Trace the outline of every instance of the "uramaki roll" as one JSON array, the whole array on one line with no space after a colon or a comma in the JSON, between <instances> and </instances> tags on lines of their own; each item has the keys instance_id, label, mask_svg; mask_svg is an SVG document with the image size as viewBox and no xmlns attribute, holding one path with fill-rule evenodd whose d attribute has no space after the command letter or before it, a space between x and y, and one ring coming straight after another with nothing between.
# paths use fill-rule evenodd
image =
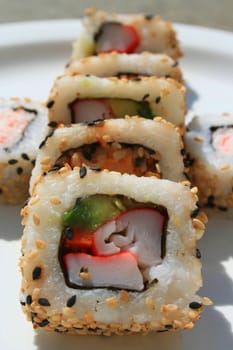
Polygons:
<instances>
[{"instance_id":1,"label":"uramaki roll","mask_svg":"<svg viewBox=\"0 0 233 350\"><path fill-rule=\"evenodd\" d=\"M156 116L160 116L179 127L183 128L186 111L185 87L181 84L174 80L169 78L145 77L139 77L130 80L126 79L119 79L115 77L109 78L104 78L86 75L65 75L58 77L55 81L48 100L47 106L49 109L49 120L53 123L62 123L67 124L87 121L87 122L99 119L105 119L122 118L126 115L135 116L135 115L150 119L152 119Z\"/></svg>"},{"instance_id":2,"label":"uramaki roll","mask_svg":"<svg viewBox=\"0 0 233 350\"><path fill-rule=\"evenodd\" d=\"M150 177L142 177L114 172L96 170L65 166L57 172L50 172L39 181L30 200L22 211L25 228L22 240L22 255L20 265L22 273L21 302L23 310L35 328L42 328L46 330L79 334L111 334L146 333L153 330L162 331L192 328L195 320L199 319L204 304L210 304L209 299L198 296L197 292L202 284L200 255L197 249L197 240L203 235L205 217L198 214L196 189L182 184Z\"/></svg>"},{"instance_id":3,"label":"uramaki roll","mask_svg":"<svg viewBox=\"0 0 233 350\"><path fill-rule=\"evenodd\" d=\"M105 52L109 53L113 51L130 54L135 53L139 53L145 51L156 53L164 53L175 59L179 58L182 54L178 41L176 37L176 33L171 22L164 21L160 16L151 16L140 14L111 14L93 9L86 10L86 16L83 20L83 27L78 37L73 46L72 59L79 59L82 57L90 56Z\"/></svg>"},{"instance_id":4,"label":"uramaki roll","mask_svg":"<svg viewBox=\"0 0 233 350\"><path fill-rule=\"evenodd\" d=\"M7 204L22 204L28 198L29 181L34 164L37 155L38 147L47 132L47 128L48 120L46 107L40 103L26 99L15 98L9 99L0 98L0 203Z\"/></svg>"},{"instance_id":5,"label":"uramaki roll","mask_svg":"<svg viewBox=\"0 0 233 350\"><path fill-rule=\"evenodd\" d=\"M83 75L87 74L94 75L101 77L112 77L110 76L125 77L131 79L137 76L150 76L154 75L158 77L169 77L182 83L182 73L177 61L175 61L170 57L164 54L155 54L148 52L144 52L140 54L133 54L129 55L125 53L121 54L116 52L106 54L100 54L96 56L91 56L76 60L71 61L67 66L67 72L74 74L79 74Z\"/></svg>"},{"instance_id":6,"label":"uramaki roll","mask_svg":"<svg viewBox=\"0 0 233 350\"><path fill-rule=\"evenodd\" d=\"M226 113L219 115L211 115L195 116L192 121L188 124L188 128L184 139L187 152L188 161L190 164L190 169L189 173L193 183L198 187L200 204L210 207L218 207L221 209L225 209L229 207L233 207L233 124L233 115Z\"/></svg>"},{"instance_id":7,"label":"uramaki roll","mask_svg":"<svg viewBox=\"0 0 233 350\"><path fill-rule=\"evenodd\" d=\"M41 144L34 170L31 179L31 191L39 176L52 171L57 171L66 164L73 168L76 166L85 166L97 169L104 169L142 176L154 176L178 182L185 179L185 174L186 170L183 159L183 145L181 137L177 129L170 123L159 117L151 120L135 117L120 119L112 119L86 124L78 124L53 130L49 134Z\"/></svg>"}]
</instances>

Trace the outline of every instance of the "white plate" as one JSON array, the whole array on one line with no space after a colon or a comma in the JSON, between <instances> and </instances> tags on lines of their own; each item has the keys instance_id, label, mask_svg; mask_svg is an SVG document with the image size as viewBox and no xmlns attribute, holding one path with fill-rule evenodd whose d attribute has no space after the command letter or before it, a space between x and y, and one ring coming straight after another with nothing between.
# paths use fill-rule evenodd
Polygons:
<instances>
[{"instance_id":1,"label":"white plate","mask_svg":"<svg viewBox=\"0 0 233 350\"><path fill-rule=\"evenodd\" d=\"M75 337L43 332L37 333L33 331L30 323L26 321L21 311L18 298L20 285L20 276L18 266L18 259L20 255L20 236L22 232L18 207L2 207L0 209L0 259L1 287L0 310L1 314L0 329L0 348L5 350L46 349L54 350L63 349L69 350L74 348L99 350L127 348L129 350L145 349L202 350L233 350L233 225L232 212L214 214L210 218L206 233L199 245L202 253L204 285L200 291L201 295L210 297L215 303L213 307L208 307L192 331L187 331L158 334L151 334L147 336L107 337ZM71 53L71 43L78 35L80 23L74 20L55 21L0 25L0 96L8 97L13 96L29 96L34 99L46 99L55 76L61 73ZM190 113L212 113L233 112L232 108L233 74L233 34L225 32L184 25L175 25L178 33L185 56L181 61L181 65L188 87L188 103Z\"/></svg>"}]
</instances>

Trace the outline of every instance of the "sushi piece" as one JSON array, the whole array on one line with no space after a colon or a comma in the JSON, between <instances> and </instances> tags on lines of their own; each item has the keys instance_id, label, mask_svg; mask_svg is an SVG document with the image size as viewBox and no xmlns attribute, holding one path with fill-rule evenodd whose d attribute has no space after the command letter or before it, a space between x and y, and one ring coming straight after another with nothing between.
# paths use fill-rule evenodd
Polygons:
<instances>
[{"instance_id":1,"label":"sushi piece","mask_svg":"<svg viewBox=\"0 0 233 350\"><path fill-rule=\"evenodd\" d=\"M175 61L170 57L164 54L155 54L147 52L144 52L140 54L120 54L116 52L113 52L108 54L100 54L96 56L85 57L83 59L71 61L67 68L68 73L85 75L86 74L94 75L102 77L108 77L112 76L123 77L130 79L140 76L150 76L154 75L158 77L169 77L182 83L182 73L177 61Z\"/></svg>"},{"instance_id":2,"label":"sushi piece","mask_svg":"<svg viewBox=\"0 0 233 350\"><path fill-rule=\"evenodd\" d=\"M132 116L136 115L145 118L152 119L156 116L160 116L179 127L183 128L186 110L185 91L185 87L181 84L174 80L169 78L145 77L138 77L134 79L103 78L94 76L74 75L63 75L56 79L49 97L47 104L49 111L49 119L52 124L57 123L69 124L71 123L90 122L99 119L105 119L122 118L127 115Z\"/></svg>"},{"instance_id":3,"label":"sushi piece","mask_svg":"<svg viewBox=\"0 0 233 350\"><path fill-rule=\"evenodd\" d=\"M164 53L175 59L179 58L182 54L178 41L176 37L176 33L171 22L167 22L158 16L151 16L140 14L111 14L93 9L88 9L82 23L83 27L77 40L74 42L72 56L73 60L102 53L109 53L115 51L119 53L125 53L129 54L147 51L154 53Z\"/></svg>"},{"instance_id":4,"label":"sushi piece","mask_svg":"<svg viewBox=\"0 0 233 350\"><path fill-rule=\"evenodd\" d=\"M98 170L103 169L142 176L155 176L158 178L163 178L178 182L186 179L185 175L186 169L184 165L183 152L183 145L181 137L177 129L171 124L159 117L151 120L135 117L121 119L110 119L88 124L77 124L70 127L57 128L50 133L41 144L34 170L31 179L31 192L36 181L47 172L56 171L68 164L71 168L78 166L90 167ZM168 144L169 139L169 151L167 150Z\"/></svg>"},{"instance_id":5,"label":"sushi piece","mask_svg":"<svg viewBox=\"0 0 233 350\"><path fill-rule=\"evenodd\" d=\"M29 181L36 157L39 144L44 137L47 129L48 119L46 107L40 103L26 99L20 99L16 98L8 99L0 98L0 184L0 203L5 204L21 204L28 198Z\"/></svg>"},{"instance_id":6,"label":"sushi piece","mask_svg":"<svg viewBox=\"0 0 233 350\"><path fill-rule=\"evenodd\" d=\"M188 129L185 138L185 147L187 151L187 159L186 164L190 162L190 169L189 174L192 181L199 189L200 204L210 207L218 207L221 209L225 209L229 207L233 207L233 124L233 115L224 112L223 114L219 115L195 116L188 125Z\"/></svg>"},{"instance_id":7,"label":"sushi piece","mask_svg":"<svg viewBox=\"0 0 233 350\"><path fill-rule=\"evenodd\" d=\"M200 214L196 204L196 189L183 184L151 177L138 177L134 175L76 167L72 169L66 166L57 171L45 174L37 184L29 201L22 211L24 230L22 241L22 256L20 260L22 279L20 302L23 310L35 328L64 333L85 334L109 334L147 333L152 330L161 331L180 329L191 329L203 310L205 304L210 304L209 299L200 297L197 293L202 284L200 253L197 249L197 240L203 235L206 219Z\"/></svg>"}]
</instances>

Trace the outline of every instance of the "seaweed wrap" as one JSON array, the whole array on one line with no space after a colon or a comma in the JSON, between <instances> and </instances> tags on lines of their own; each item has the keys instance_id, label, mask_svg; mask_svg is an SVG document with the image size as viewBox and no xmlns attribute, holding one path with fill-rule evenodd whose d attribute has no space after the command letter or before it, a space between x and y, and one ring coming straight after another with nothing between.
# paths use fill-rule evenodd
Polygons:
<instances>
[{"instance_id":1,"label":"seaweed wrap","mask_svg":"<svg viewBox=\"0 0 233 350\"><path fill-rule=\"evenodd\" d=\"M175 59L179 58L182 54L178 41L176 37L176 33L171 22L164 21L160 16L152 16L140 14L111 14L93 9L88 9L82 23L83 27L79 36L73 46L72 59L79 59L83 57L90 56L102 53L109 53L114 51L127 54L138 53L145 51L156 53L164 53Z\"/></svg>"},{"instance_id":2,"label":"seaweed wrap","mask_svg":"<svg viewBox=\"0 0 233 350\"><path fill-rule=\"evenodd\" d=\"M134 79L119 79L115 77L107 78L86 75L76 75L64 75L57 78L52 88L47 104L49 111L49 119L52 124L57 123L67 124L93 121L99 119L105 119L122 118L127 115L132 116L137 116L152 119L157 116L161 116L182 129L186 112L185 87L181 84L174 80L169 78L145 77L138 77Z\"/></svg>"},{"instance_id":3,"label":"seaweed wrap","mask_svg":"<svg viewBox=\"0 0 233 350\"><path fill-rule=\"evenodd\" d=\"M22 99L16 98L8 99L0 98L0 185L0 203L5 204L21 204L28 198L29 181L34 164L37 155L38 147L46 133L48 121L47 110L42 104L28 99Z\"/></svg>"},{"instance_id":4,"label":"seaweed wrap","mask_svg":"<svg viewBox=\"0 0 233 350\"><path fill-rule=\"evenodd\" d=\"M219 115L215 115L195 116L189 124L185 137L185 147L187 152L186 163L190 165L190 169L189 174L192 181L199 188L199 194L200 204L213 208L217 207L224 210L229 207L233 207L233 126L233 115L226 113Z\"/></svg>"},{"instance_id":5,"label":"seaweed wrap","mask_svg":"<svg viewBox=\"0 0 233 350\"><path fill-rule=\"evenodd\" d=\"M197 294L202 282L200 257L197 253L197 240L202 236L205 226L205 216L200 214L196 205L196 189L187 185L153 177L139 177L132 175L80 167L72 168L66 165L57 171L47 173L38 182L28 203L22 210L24 230L22 241L22 256L20 262L22 280L20 300L23 310L35 329L40 328L51 331L79 334L112 334L147 333L152 330L161 331L180 329L191 329L203 310L205 304L210 304L210 300Z\"/></svg>"},{"instance_id":6,"label":"seaweed wrap","mask_svg":"<svg viewBox=\"0 0 233 350\"><path fill-rule=\"evenodd\" d=\"M47 172L56 171L68 164L71 168L84 166L93 168L98 170L103 169L142 176L153 176L178 182L186 179L185 174L187 170L184 165L183 150L183 143L180 135L177 129L170 123L159 117L151 120L135 117L121 119L111 119L88 124L77 124L70 127L57 128L42 141L35 166L31 178L31 191L35 182ZM169 139L169 151L167 150L168 144Z\"/></svg>"},{"instance_id":7,"label":"seaweed wrap","mask_svg":"<svg viewBox=\"0 0 233 350\"><path fill-rule=\"evenodd\" d=\"M86 57L79 60L75 60L70 62L67 67L67 72L72 73L85 75L86 74L94 75L102 77L111 77L109 76L125 77L129 79L139 76L150 76L154 75L158 77L169 77L182 83L182 73L177 61L175 61L170 57L164 54L155 54L148 52L144 52L140 54L133 54L129 55L125 53L121 54L116 52L106 54L105 53L94 56Z\"/></svg>"}]
</instances>

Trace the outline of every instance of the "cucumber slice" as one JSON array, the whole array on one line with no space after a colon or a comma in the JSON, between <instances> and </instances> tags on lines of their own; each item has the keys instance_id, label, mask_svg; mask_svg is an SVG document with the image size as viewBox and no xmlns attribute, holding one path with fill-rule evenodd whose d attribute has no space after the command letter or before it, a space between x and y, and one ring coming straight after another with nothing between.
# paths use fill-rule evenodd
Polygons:
<instances>
[{"instance_id":1,"label":"cucumber slice","mask_svg":"<svg viewBox=\"0 0 233 350\"><path fill-rule=\"evenodd\" d=\"M124 210L124 204L119 205L119 198L109 196L105 195L94 195L92 196L80 199L77 204L74 208L66 212L63 217L63 222L65 226L73 227L74 228L87 229L92 231L102 223L120 214L120 212Z\"/></svg>"}]
</instances>

